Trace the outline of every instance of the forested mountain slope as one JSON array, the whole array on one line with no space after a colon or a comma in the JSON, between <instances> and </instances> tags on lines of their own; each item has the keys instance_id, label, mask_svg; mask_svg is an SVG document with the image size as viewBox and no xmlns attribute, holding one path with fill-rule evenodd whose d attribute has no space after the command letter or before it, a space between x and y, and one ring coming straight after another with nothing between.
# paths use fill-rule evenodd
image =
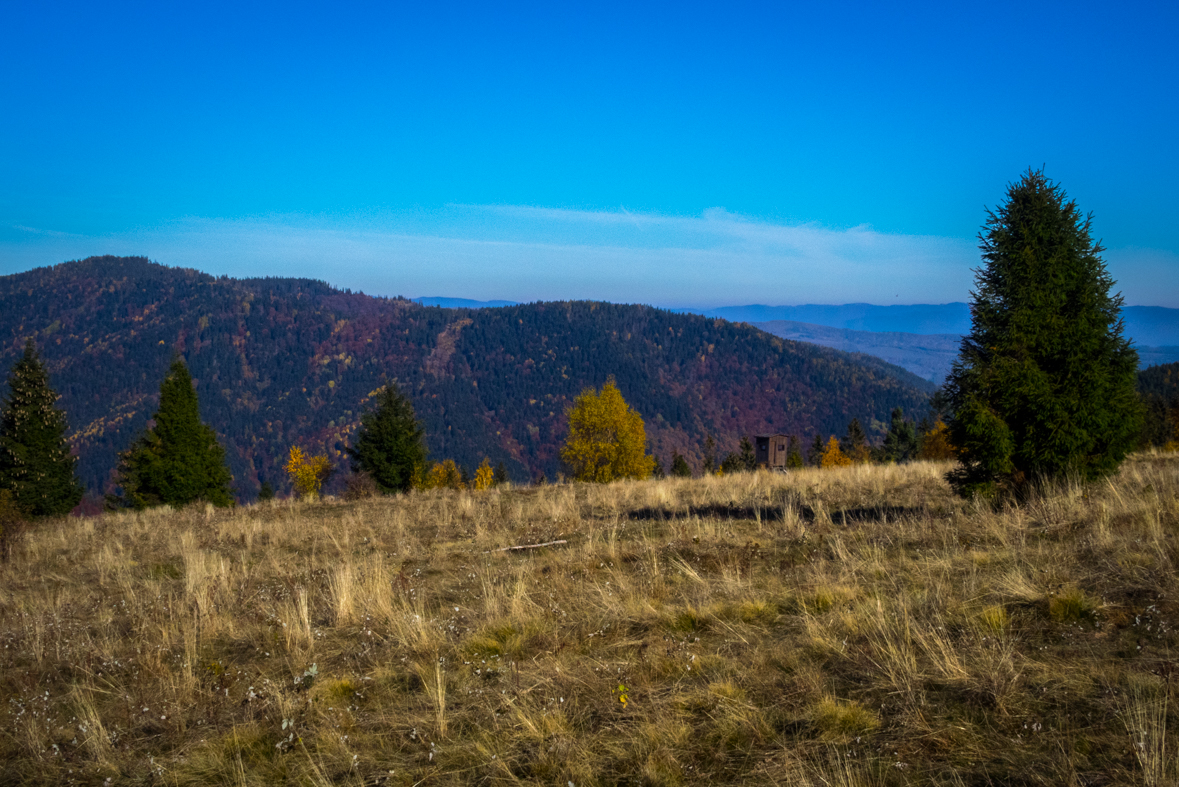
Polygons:
<instances>
[{"instance_id":1,"label":"forested mountain slope","mask_svg":"<svg viewBox=\"0 0 1179 787\"><path fill-rule=\"evenodd\" d=\"M84 483L96 493L107 483L117 455L144 427L155 407L160 381L174 352L184 355L197 385L204 419L222 436L240 495L251 498L262 479L280 483L280 468L290 444L328 453L341 468L346 464L342 451L374 392L393 379L412 397L434 458L450 457L471 467L486 454L520 480L558 472L565 409L580 390L614 375L624 396L646 419L651 446L666 464L673 448L697 459L705 433L715 434L722 451L735 449L740 435L768 431L842 433L853 416L868 425L885 421L893 406L920 412L927 401L922 381L897 367L820 347L778 339L746 325L644 307L586 302L541 303L480 310L451 310L336 290L321 282L291 279L231 279L157 265L143 258L101 257L0 277L0 368L10 369L26 336L37 340L69 418Z\"/></svg>"},{"instance_id":2,"label":"forested mountain slope","mask_svg":"<svg viewBox=\"0 0 1179 787\"><path fill-rule=\"evenodd\" d=\"M1140 371L1138 377L1138 389L1145 396L1154 396L1170 401L1179 401L1179 362L1156 365Z\"/></svg>"},{"instance_id":3,"label":"forested mountain slope","mask_svg":"<svg viewBox=\"0 0 1179 787\"><path fill-rule=\"evenodd\" d=\"M1140 371L1138 375L1138 389L1143 401L1145 410L1142 437L1144 443L1158 447L1165 446L1179 438L1179 361L1167 364L1156 365Z\"/></svg>"}]
</instances>

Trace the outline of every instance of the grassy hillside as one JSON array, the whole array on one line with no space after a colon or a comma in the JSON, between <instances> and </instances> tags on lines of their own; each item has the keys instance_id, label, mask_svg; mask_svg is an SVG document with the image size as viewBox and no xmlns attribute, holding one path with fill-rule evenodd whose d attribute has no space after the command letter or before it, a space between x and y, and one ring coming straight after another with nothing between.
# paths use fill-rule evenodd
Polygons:
<instances>
[{"instance_id":1,"label":"grassy hillside","mask_svg":"<svg viewBox=\"0 0 1179 787\"><path fill-rule=\"evenodd\" d=\"M0 784L327 785L559 784L1038 785L1173 784L1179 773L1174 659L1179 608L1179 465L1172 454L1138 456L1107 484L1049 489L1024 507L996 512L954 499L942 479L945 466L927 464L594 486L566 485L472 493L434 492L392 499L123 514L46 522L30 533L0 572ZM566 543L512 553L502 547L559 540Z\"/></svg>"},{"instance_id":2,"label":"grassy hillside","mask_svg":"<svg viewBox=\"0 0 1179 787\"><path fill-rule=\"evenodd\" d=\"M802 435L842 433L853 416L866 425L885 422L893 406L914 414L926 405L925 383L899 368L815 346L777 339L744 325L645 307L584 302L543 303L477 310L451 310L336 290L320 282L291 279L238 280L152 264L145 259L104 257L0 278L0 369L10 367L30 335L38 342L69 417L83 482L99 492L122 451L154 413L159 384L174 352L183 354L196 381L203 416L223 439L239 493L250 500L263 479L279 485L282 465L291 444L328 455L343 468L343 451L376 390L394 379L410 397L426 428L428 446L436 459L451 458L472 468L486 455L520 480L557 475L567 407L584 386L599 386L613 374L626 399L646 418L651 445L667 465L672 449L697 459L706 433L715 435L722 451L735 450L741 435L780 429Z\"/></svg>"}]
</instances>

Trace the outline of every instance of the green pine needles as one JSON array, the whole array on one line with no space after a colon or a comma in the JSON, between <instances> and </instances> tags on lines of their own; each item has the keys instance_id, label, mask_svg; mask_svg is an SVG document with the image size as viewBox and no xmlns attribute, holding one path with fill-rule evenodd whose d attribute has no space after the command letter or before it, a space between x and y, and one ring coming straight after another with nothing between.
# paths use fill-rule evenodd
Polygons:
<instances>
[{"instance_id":1,"label":"green pine needles","mask_svg":"<svg viewBox=\"0 0 1179 787\"><path fill-rule=\"evenodd\" d=\"M108 496L108 504L114 507L128 507L138 509L164 504L177 507L200 501L228 507L233 501L230 485L232 477L225 463L224 452L213 429L201 422L197 395L190 375L182 359L177 356L161 385L159 411L153 416L154 426L142 435L121 457L115 481L122 494Z\"/></svg>"},{"instance_id":2,"label":"green pine needles","mask_svg":"<svg viewBox=\"0 0 1179 787\"><path fill-rule=\"evenodd\" d=\"M347 449L354 471L368 473L382 493L406 492L411 488L415 469L425 463L427 453L424 440L424 431L417 420L411 403L399 390L395 383L389 383L378 397L376 409L363 414L355 445Z\"/></svg>"},{"instance_id":3,"label":"green pine needles","mask_svg":"<svg viewBox=\"0 0 1179 787\"><path fill-rule=\"evenodd\" d=\"M1112 281L1099 254L1104 249L1090 238L1091 216L1082 216L1075 203L1040 171L1029 170L1019 182L1009 187L1006 203L989 215L979 239L984 266L976 271L972 332L963 339L959 356L946 383L951 442L960 450L961 467L947 476L960 495L1024 494L1035 480L1068 477L1091 480L1112 474L1136 443L1141 415L1135 388L1138 355L1123 334L1121 295L1110 295Z\"/></svg>"},{"instance_id":4,"label":"green pine needles","mask_svg":"<svg viewBox=\"0 0 1179 787\"><path fill-rule=\"evenodd\" d=\"M34 342L30 338L26 343L23 356L15 365L8 379L10 394L5 401L0 419L0 490L9 490L14 505L27 517L64 516L80 502L84 491L75 474L76 456L72 455L66 436L68 426L65 413L55 407L58 396L49 385L48 374L38 356Z\"/></svg>"}]
</instances>

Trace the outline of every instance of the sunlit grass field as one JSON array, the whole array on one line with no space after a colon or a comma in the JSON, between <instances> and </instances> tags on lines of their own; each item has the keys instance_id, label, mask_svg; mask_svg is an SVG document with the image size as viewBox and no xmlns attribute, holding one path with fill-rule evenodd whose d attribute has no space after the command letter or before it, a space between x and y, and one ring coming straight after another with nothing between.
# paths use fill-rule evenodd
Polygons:
<instances>
[{"instance_id":1,"label":"sunlit grass field","mask_svg":"<svg viewBox=\"0 0 1179 787\"><path fill-rule=\"evenodd\" d=\"M40 523L29 532L0 572L0 784L184 785L705 784L804 785L1179 784L1179 689L1173 680L1179 619L1179 460L1161 454L1136 456L1108 483L1047 488L1024 506L997 510L955 499L942 477L948 465L931 463L682 480L413 494L407 497L156 511ZM567 543L512 552L501 548L560 540Z\"/></svg>"}]
</instances>

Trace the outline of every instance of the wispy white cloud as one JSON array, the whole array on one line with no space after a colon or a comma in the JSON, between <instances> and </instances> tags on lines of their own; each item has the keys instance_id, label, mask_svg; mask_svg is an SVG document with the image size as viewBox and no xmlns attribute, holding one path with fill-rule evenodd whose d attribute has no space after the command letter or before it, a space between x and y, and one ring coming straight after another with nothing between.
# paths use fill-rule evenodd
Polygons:
<instances>
[{"instance_id":1,"label":"wispy white cloud","mask_svg":"<svg viewBox=\"0 0 1179 787\"><path fill-rule=\"evenodd\" d=\"M586 298L676 306L711 306L756 303L927 303L968 299L978 255L973 239L881 233L865 226L837 230L814 224L779 224L751 219L715 207L695 217L617 211L582 211L523 206L452 205L437 211L330 218L286 216L240 219L191 218L161 226L105 236L0 232L0 273L101 253L142 254L164 263L237 276L308 276L375 294L436 295L482 299L541 300ZM1143 250L1110 251L1111 268L1129 302L1174 305L1179 299L1174 255ZM1167 285L1148 284L1141 271L1169 270Z\"/></svg>"},{"instance_id":2,"label":"wispy white cloud","mask_svg":"<svg viewBox=\"0 0 1179 787\"><path fill-rule=\"evenodd\" d=\"M38 236L42 236L59 238L78 237L82 237L75 234L53 230L49 230L21 225L12 225L12 229L22 233L26 233Z\"/></svg>"}]
</instances>

